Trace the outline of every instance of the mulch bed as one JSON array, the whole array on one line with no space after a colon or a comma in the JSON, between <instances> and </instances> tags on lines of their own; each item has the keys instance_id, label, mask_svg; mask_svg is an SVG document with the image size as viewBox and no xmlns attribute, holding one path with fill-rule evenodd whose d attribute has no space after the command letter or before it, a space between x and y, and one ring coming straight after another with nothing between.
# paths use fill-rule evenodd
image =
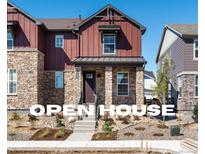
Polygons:
<instances>
[{"instance_id":1,"label":"mulch bed","mask_svg":"<svg viewBox=\"0 0 205 154\"><path fill-rule=\"evenodd\" d=\"M93 135L91 140L117 140L117 131L114 131L108 134L104 133L105 132L96 133Z\"/></svg>"},{"instance_id":2,"label":"mulch bed","mask_svg":"<svg viewBox=\"0 0 205 154\"><path fill-rule=\"evenodd\" d=\"M30 140L59 140L61 141L66 139L74 132L71 130L67 129L63 130L66 132L62 135L63 136L55 137L55 135L59 130L60 129L47 128L43 128L39 130L35 133L35 134L31 136Z\"/></svg>"}]
</instances>

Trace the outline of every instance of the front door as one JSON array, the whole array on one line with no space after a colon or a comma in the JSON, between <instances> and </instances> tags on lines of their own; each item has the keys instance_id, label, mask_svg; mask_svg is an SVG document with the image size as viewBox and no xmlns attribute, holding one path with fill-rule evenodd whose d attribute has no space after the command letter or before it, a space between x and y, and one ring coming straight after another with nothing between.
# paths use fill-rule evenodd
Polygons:
<instances>
[{"instance_id":1,"label":"front door","mask_svg":"<svg viewBox=\"0 0 205 154\"><path fill-rule=\"evenodd\" d=\"M94 103L95 99L95 95L94 97L96 87L95 80L95 72L84 72L83 79L84 77L84 102L87 103Z\"/></svg>"}]
</instances>

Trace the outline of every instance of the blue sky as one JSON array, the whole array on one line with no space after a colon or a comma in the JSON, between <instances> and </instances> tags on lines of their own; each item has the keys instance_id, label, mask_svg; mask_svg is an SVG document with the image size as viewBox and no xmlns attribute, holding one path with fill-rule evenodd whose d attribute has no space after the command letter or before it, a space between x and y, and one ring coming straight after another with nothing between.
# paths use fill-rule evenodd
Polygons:
<instances>
[{"instance_id":1,"label":"blue sky","mask_svg":"<svg viewBox=\"0 0 205 154\"><path fill-rule=\"evenodd\" d=\"M143 55L148 62L145 69L149 70L156 71L156 66L155 61L163 29L165 24L174 23L198 23L198 0L12 0L12 2L36 18L72 18L78 17L80 13L84 19L100 9L104 6L109 3L116 7L125 13L129 16L135 19L147 28L146 32L142 38L142 51Z\"/></svg>"}]
</instances>

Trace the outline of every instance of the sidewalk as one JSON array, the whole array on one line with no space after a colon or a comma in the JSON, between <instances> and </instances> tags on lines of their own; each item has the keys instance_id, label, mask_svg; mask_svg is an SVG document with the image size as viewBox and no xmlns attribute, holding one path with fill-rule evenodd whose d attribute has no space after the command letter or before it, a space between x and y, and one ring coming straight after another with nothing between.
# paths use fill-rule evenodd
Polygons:
<instances>
[{"instance_id":1,"label":"sidewalk","mask_svg":"<svg viewBox=\"0 0 205 154\"><path fill-rule=\"evenodd\" d=\"M37 150L35 149L42 150L55 150L53 151L62 150L94 150L92 151L99 150L120 150L120 149L124 150L129 149L129 150L134 149L132 150L140 149L143 141L143 146L146 150L146 148L153 149L159 149L159 151L163 151L165 152L170 151L174 153L187 154L191 154L191 152L187 151L188 150L182 148L181 145L181 140L171 140L173 141L165 140L153 140L133 141L129 141L126 140L122 141L77 141L79 142L71 141L8 141L8 142L7 146L9 150Z\"/></svg>"}]
</instances>

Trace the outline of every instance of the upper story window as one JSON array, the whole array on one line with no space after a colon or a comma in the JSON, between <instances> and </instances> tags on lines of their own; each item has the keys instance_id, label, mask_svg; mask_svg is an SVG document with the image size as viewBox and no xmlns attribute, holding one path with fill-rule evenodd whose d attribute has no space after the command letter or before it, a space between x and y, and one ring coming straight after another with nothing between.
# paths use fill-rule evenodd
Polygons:
<instances>
[{"instance_id":1,"label":"upper story window","mask_svg":"<svg viewBox=\"0 0 205 154\"><path fill-rule=\"evenodd\" d=\"M55 38L55 47L58 48L63 48L64 46L64 35L56 35Z\"/></svg>"},{"instance_id":2,"label":"upper story window","mask_svg":"<svg viewBox=\"0 0 205 154\"><path fill-rule=\"evenodd\" d=\"M121 72L117 73L117 92L118 96L128 96L129 94L129 74L126 72Z\"/></svg>"},{"instance_id":3,"label":"upper story window","mask_svg":"<svg viewBox=\"0 0 205 154\"><path fill-rule=\"evenodd\" d=\"M107 55L111 54L115 54L116 50L116 35L114 34L104 34L103 37L103 54L109 54Z\"/></svg>"},{"instance_id":4,"label":"upper story window","mask_svg":"<svg viewBox=\"0 0 205 154\"><path fill-rule=\"evenodd\" d=\"M195 78L195 83L194 87L195 85L195 91L194 89L195 93L195 97L198 97L198 75L196 75Z\"/></svg>"},{"instance_id":5,"label":"upper story window","mask_svg":"<svg viewBox=\"0 0 205 154\"><path fill-rule=\"evenodd\" d=\"M17 73L16 69L8 69L7 72L7 93L10 94L16 94L17 92Z\"/></svg>"},{"instance_id":6,"label":"upper story window","mask_svg":"<svg viewBox=\"0 0 205 154\"><path fill-rule=\"evenodd\" d=\"M194 48L193 48L194 50L193 55L194 53L193 57L194 55L194 59L198 59L198 40L196 38L194 41Z\"/></svg>"},{"instance_id":7,"label":"upper story window","mask_svg":"<svg viewBox=\"0 0 205 154\"><path fill-rule=\"evenodd\" d=\"M7 34L7 49L12 49L14 45L14 39L12 31L8 31Z\"/></svg>"},{"instance_id":8,"label":"upper story window","mask_svg":"<svg viewBox=\"0 0 205 154\"><path fill-rule=\"evenodd\" d=\"M55 74L55 88L63 88L64 86L63 72L61 71L56 71Z\"/></svg>"}]
</instances>

